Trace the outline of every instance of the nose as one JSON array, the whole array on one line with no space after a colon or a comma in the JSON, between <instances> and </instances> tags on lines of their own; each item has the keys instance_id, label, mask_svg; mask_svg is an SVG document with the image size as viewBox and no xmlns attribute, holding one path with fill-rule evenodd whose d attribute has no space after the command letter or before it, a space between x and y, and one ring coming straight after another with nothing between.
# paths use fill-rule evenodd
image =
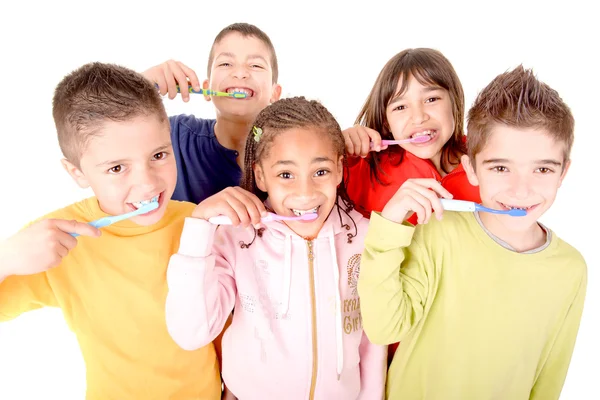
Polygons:
<instances>
[{"instance_id":1,"label":"nose","mask_svg":"<svg viewBox=\"0 0 600 400\"><path fill-rule=\"evenodd\" d=\"M412 109L411 117L412 117L413 124L418 125L422 124L428 120L429 118L428 114L427 114L423 104L418 104L412 107Z\"/></svg>"},{"instance_id":2,"label":"nose","mask_svg":"<svg viewBox=\"0 0 600 400\"><path fill-rule=\"evenodd\" d=\"M158 186L160 180L158 175L151 166L146 165L142 167L137 168L135 172L132 177L132 185L138 187L140 192L144 193L153 194L155 190Z\"/></svg>"},{"instance_id":3,"label":"nose","mask_svg":"<svg viewBox=\"0 0 600 400\"><path fill-rule=\"evenodd\" d=\"M529 177L522 174L514 174L511 184L511 194L514 198L519 200L522 199L526 199L530 195L531 189L531 183Z\"/></svg>"},{"instance_id":4,"label":"nose","mask_svg":"<svg viewBox=\"0 0 600 400\"><path fill-rule=\"evenodd\" d=\"M245 65L239 64L234 67L233 72L233 77L237 78L238 79L245 79L249 77L249 72Z\"/></svg>"},{"instance_id":5,"label":"nose","mask_svg":"<svg viewBox=\"0 0 600 400\"><path fill-rule=\"evenodd\" d=\"M316 192L314 183L310 176L305 178L299 179L297 187L295 192L296 196L302 200L311 200L314 196Z\"/></svg>"}]
</instances>

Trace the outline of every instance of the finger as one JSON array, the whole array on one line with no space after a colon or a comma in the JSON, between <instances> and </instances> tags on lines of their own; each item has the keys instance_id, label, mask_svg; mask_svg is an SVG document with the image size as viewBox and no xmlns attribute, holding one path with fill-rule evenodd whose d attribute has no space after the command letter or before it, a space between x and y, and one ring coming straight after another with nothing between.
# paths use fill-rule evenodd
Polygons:
<instances>
[{"instance_id":1,"label":"finger","mask_svg":"<svg viewBox=\"0 0 600 400\"><path fill-rule=\"evenodd\" d=\"M347 155L354 156L355 156L354 150L354 146L350 138L347 134L343 134L344 138L346 150Z\"/></svg>"},{"instance_id":2,"label":"finger","mask_svg":"<svg viewBox=\"0 0 600 400\"><path fill-rule=\"evenodd\" d=\"M366 134L369 136L369 141L373 143L373 147L372 150L376 151L380 151L382 150L381 143L381 137L380 133L373 129L366 127L364 129Z\"/></svg>"},{"instance_id":3,"label":"finger","mask_svg":"<svg viewBox=\"0 0 600 400\"><path fill-rule=\"evenodd\" d=\"M250 224L250 217L248 213L247 206L239 199L234 194L230 193L224 194L224 199L225 203L224 207L227 213L233 213L235 217L231 219L233 225L240 225L246 227ZM234 219L238 222L234 224Z\"/></svg>"},{"instance_id":4,"label":"finger","mask_svg":"<svg viewBox=\"0 0 600 400\"><path fill-rule=\"evenodd\" d=\"M442 219L443 209L442 204L438 195L434 190L430 189L425 186L418 185L414 185L411 189L418 193L422 196L426 198L429 202L431 206L430 207L435 213L438 220Z\"/></svg>"},{"instance_id":5,"label":"finger","mask_svg":"<svg viewBox=\"0 0 600 400\"><path fill-rule=\"evenodd\" d=\"M427 196L416 190L411 190L406 190L406 194L411 200L409 204L410 209L415 212L418 216L418 221L420 224L427 223L431 215L432 209L431 202Z\"/></svg>"},{"instance_id":6,"label":"finger","mask_svg":"<svg viewBox=\"0 0 600 400\"><path fill-rule=\"evenodd\" d=\"M182 68L180 67L180 63L176 61L172 61L174 62L170 62L170 67L174 77L180 89L179 91L184 102L188 102L190 94L189 91L189 84L187 79L186 74Z\"/></svg>"},{"instance_id":7,"label":"finger","mask_svg":"<svg viewBox=\"0 0 600 400\"><path fill-rule=\"evenodd\" d=\"M71 234L72 233L76 233L82 236L96 237L102 235L99 229L94 227L89 224L73 220L62 220L58 219L53 221L56 227L63 232Z\"/></svg>"},{"instance_id":8,"label":"finger","mask_svg":"<svg viewBox=\"0 0 600 400\"><path fill-rule=\"evenodd\" d=\"M54 250L60 257L60 259L61 259L67 256L69 252L69 249L63 245L59 243L57 243L54 249ZM58 262L54 262L51 264L56 265L60 263L60 260L56 260ZM73 240L75 240L76 241L77 240L73 238Z\"/></svg>"},{"instance_id":9,"label":"finger","mask_svg":"<svg viewBox=\"0 0 600 400\"><path fill-rule=\"evenodd\" d=\"M174 99L177 95L177 86L176 88L177 83L174 76L172 69L170 66L169 62L164 64L163 72L168 94L169 99Z\"/></svg>"},{"instance_id":10,"label":"finger","mask_svg":"<svg viewBox=\"0 0 600 400\"><path fill-rule=\"evenodd\" d=\"M364 157L368 154L371 149L371 139L366 129L361 127L357 131L360 142L360 154L363 158Z\"/></svg>"},{"instance_id":11,"label":"finger","mask_svg":"<svg viewBox=\"0 0 600 400\"><path fill-rule=\"evenodd\" d=\"M181 69L182 69L189 80L189 82L192 87L195 91L200 91L201 88L199 79L195 72L184 64L180 62L177 62L177 63Z\"/></svg>"},{"instance_id":12,"label":"finger","mask_svg":"<svg viewBox=\"0 0 600 400\"><path fill-rule=\"evenodd\" d=\"M410 187L414 189L416 186L433 190L441 196L445 198L452 198L453 196L447 189L443 187L441 183L434 179L431 178L427 179L410 179L405 182L406 187Z\"/></svg>"},{"instance_id":13,"label":"finger","mask_svg":"<svg viewBox=\"0 0 600 400\"><path fill-rule=\"evenodd\" d=\"M255 195L240 188L237 188L232 192L241 203L245 206L247 215L248 215L251 223L256 226L256 225L260 224L262 216L262 211L264 210L264 206L262 203Z\"/></svg>"},{"instance_id":14,"label":"finger","mask_svg":"<svg viewBox=\"0 0 600 400\"><path fill-rule=\"evenodd\" d=\"M360 136L356 129L353 129L353 131L349 133L349 139L351 140L353 147L353 151L355 156L361 156L362 158L361 151L362 148Z\"/></svg>"},{"instance_id":15,"label":"finger","mask_svg":"<svg viewBox=\"0 0 600 400\"><path fill-rule=\"evenodd\" d=\"M162 71L162 67L157 73L157 75L153 78L158 86L159 92L161 96L163 96L167 94L168 90L163 70Z\"/></svg>"}]
</instances>

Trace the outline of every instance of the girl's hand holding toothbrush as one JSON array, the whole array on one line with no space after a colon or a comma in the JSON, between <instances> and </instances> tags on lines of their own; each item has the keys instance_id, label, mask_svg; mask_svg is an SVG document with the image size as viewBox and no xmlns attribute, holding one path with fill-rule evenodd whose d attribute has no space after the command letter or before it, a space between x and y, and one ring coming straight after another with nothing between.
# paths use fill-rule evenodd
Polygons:
<instances>
[{"instance_id":1,"label":"girl's hand holding toothbrush","mask_svg":"<svg viewBox=\"0 0 600 400\"><path fill-rule=\"evenodd\" d=\"M396 223L400 223L404 221L414 213L418 213L418 224L424 224L428 222L433 211L438 220L442 220L443 208L439 196L450 199L453 197L439 182L434 179L408 179L400 188L396 193L389 201L384 208L381 215L385 218Z\"/></svg>"},{"instance_id":2,"label":"girl's hand holding toothbrush","mask_svg":"<svg viewBox=\"0 0 600 400\"><path fill-rule=\"evenodd\" d=\"M381 140L382 142L381 136L377 131L360 125L356 125L347 129L342 132L345 140L346 152L349 156L366 157L370 151L378 151L386 149L387 145L382 145Z\"/></svg>"},{"instance_id":3,"label":"girl's hand holding toothbrush","mask_svg":"<svg viewBox=\"0 0 600 400\"><path fill-rule=\"evenodd\" d=\"M256 195L239 187L229 187L206 199L197 205L191 217L208 220L212 217L221 216L227 216L231 221L233 225L240 225L246 227L252 225L256 228L260 227L261 218L268 214L263 203Z\"/></svg>"}]
</instances>

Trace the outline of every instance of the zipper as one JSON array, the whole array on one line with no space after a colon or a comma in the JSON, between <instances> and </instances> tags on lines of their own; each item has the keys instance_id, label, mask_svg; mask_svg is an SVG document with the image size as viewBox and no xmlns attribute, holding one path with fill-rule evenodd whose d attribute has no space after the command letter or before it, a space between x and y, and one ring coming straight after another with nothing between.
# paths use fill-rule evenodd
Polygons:
<instances>
[{"instance_id":1,"label":"zipper","mask_svg":"<svg viewBox=\"0 0 600 400\"><path fill-rule=\"evenodd\" d=\"M317 329L316 306L315 284L314 279L314 262L313 240L307 240L308 254L309 270L310 294L312 317L312 351L313 355L312 360L312 372L309 396L309 400L313 400L316 386L316 382L318 367L318 360L317 353L318 349L317 344Z\"/></svg>"}]
</instances>

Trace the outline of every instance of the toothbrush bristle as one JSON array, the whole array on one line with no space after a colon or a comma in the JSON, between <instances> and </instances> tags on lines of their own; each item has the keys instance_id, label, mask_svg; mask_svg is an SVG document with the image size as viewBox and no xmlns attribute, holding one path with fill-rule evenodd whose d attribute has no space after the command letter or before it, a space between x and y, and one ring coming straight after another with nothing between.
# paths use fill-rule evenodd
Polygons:
<instances>
[{"instance_id":1,"label":"toothbrush bristle","mask_svg":"<svg viewBox=\"0 0 600 400\"><path fill-rule=\"evenodd\" d=\"M246 94L242 92L233 92L233 97L236 98L246 98Z\"/></svg>"}]
</instances>

